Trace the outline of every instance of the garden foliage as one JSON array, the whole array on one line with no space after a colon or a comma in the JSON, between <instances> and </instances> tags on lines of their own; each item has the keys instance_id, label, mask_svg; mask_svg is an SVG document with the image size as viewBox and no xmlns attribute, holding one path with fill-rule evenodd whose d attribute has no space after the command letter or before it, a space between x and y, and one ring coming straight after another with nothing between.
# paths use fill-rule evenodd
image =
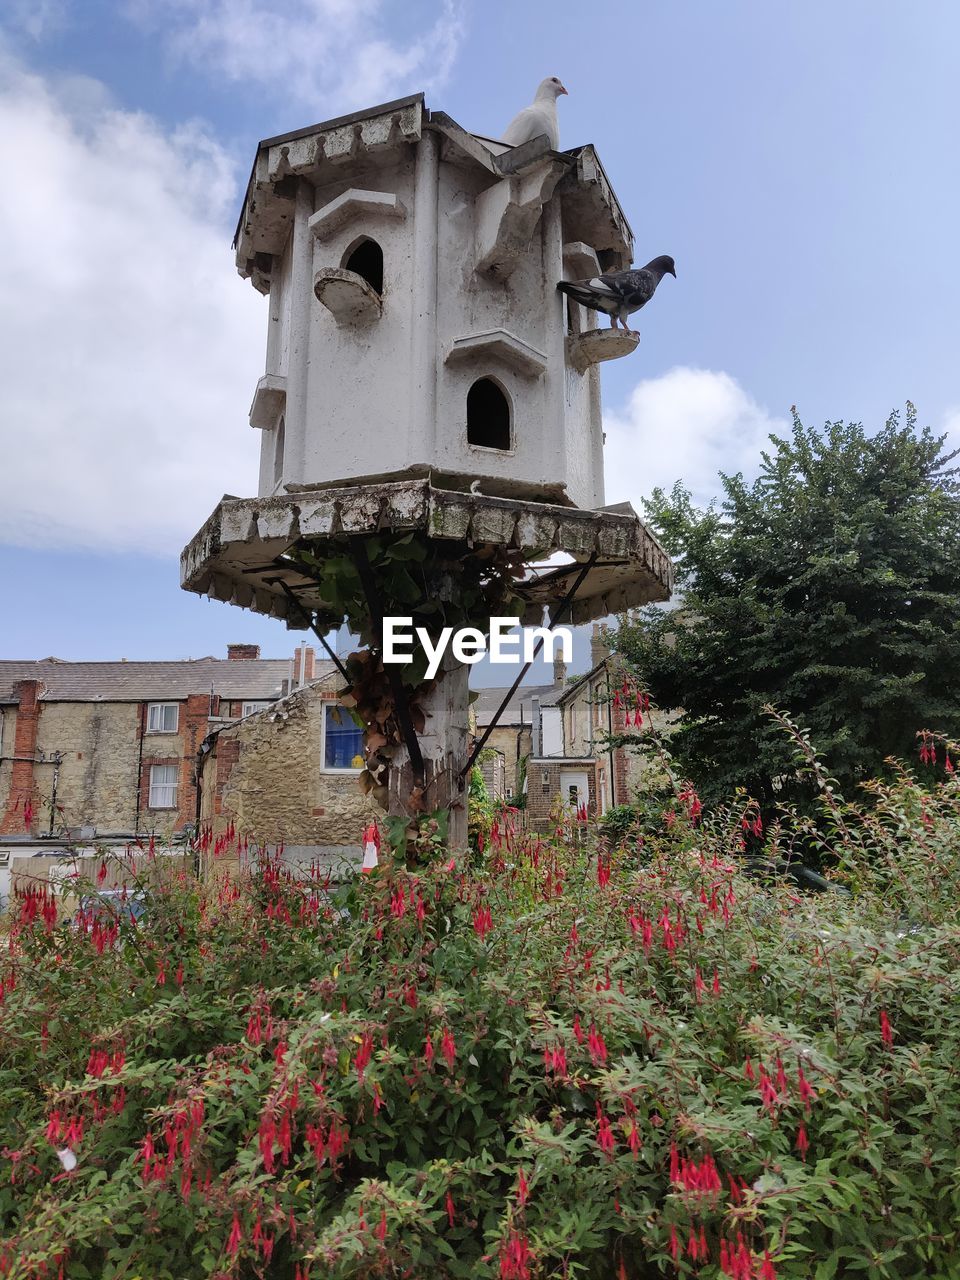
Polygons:
<instances>
[{"instance_id":1,"label":"garden foliage","mask_svg":"<svg viewBox=\"0 0 960 1280\"><path fill-rule=\"evenodd\" d=\"M682 713L671 738L672 750L710 805L742 785L764 804L781 795L791 767L788 746L763 711L772 702L809 727L832 773L852 792L856 783L882 772L886 756L907 754L918 724L960 735L960 487L942 438L917 429L914 409L909 404L904 425L894 413L879 432L869 436L861 425L836 422L819 431L805 427L795 414L789 438L772 438L755 481L721 476L724 496L719 505L700 511L679 483L669 495L657 490L646 506L649 519L677 564L679 610L649 610L621 630L616 644L663 710Z\"/></svg>"},{"instance_id":2,"label":"garden foliage","mask_svg":"<svg viewBox=\"0 0 960 1280\"><path fill-rule=\"evenodd\" d=\"M744 850L775 861L808 836L788 814L767 828L746 798L702 816L689 786L667 800L660 824L620 845L564 828L540 840L515 833L509 815L496 819L472 864L444 853L415 870L385 861L333 901L318 877L292 881L274 857L251 858L250 872L201 884L161 872L145 850L126 868L144 881L145 909L138 923L92 911L64 924L60 904L38 885L19 897L0 974L0 1273L11 1280L40 1278L349 1277L729 1277L745 1280L960 1276L960 927L960 791L942 741L926 736L922 748L936 757L938 781L922 786L906 771L874 788L869 810L840 801L801 742L824 802L818 825L846 891L810 897L741 873Z\"/></svg>"}]
</instances>

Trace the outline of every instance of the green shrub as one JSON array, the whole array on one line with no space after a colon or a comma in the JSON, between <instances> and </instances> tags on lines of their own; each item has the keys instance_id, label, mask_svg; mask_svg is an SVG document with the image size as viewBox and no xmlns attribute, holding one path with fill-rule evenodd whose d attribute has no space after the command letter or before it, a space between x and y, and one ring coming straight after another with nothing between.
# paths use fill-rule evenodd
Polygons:
<instances>
[{"instance_id":1,"label":"green shrub","mask_svg":"<svg viewBox=\"0 0 960 1280\"><path fill-rule=\"evenodd\" d=\"M904 771L891 786L877 784L866 812L825 793L821 835L852 894L810 897L749 881L735 868L753 810L739 802L698 822L695 795L684 788L639 869L632 855L521 835L497 818L480 875L445 857L415 874L386 860L331 903L321 882L292 879L270 858L233 883L160 877L140 922L97 920L59 926L45 890L20 898L2 978L0 1037L0 1273L13 1280L47 1276L192 1280L196 1277L592 1277L912 1278L960 1276L960 1088L960 789L952 777L923 789ZM787 856L798 833L787 818L751 838L773 860ZM76 1169L64 1170L56 1150L75 1152Z\"/></svg>"}]
</instances>

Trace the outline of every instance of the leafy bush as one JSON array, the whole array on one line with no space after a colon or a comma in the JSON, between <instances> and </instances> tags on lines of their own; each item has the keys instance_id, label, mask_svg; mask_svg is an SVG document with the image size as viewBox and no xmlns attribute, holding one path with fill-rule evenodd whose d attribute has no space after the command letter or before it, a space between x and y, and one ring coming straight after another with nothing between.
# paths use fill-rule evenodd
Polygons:
<instances>
[{"instance_id":1,"label":"leafy bush","mask_svg":"<svg viewBox=\"0 0 960 1280\"><path fill-rule=\"evenodd\" d=\"M686 787L638 870L630 851L600 852L565 837L530 839L495 821L481 876L446 856L414 871L387 862L332 901L323 882L292 879L268 858L232 883L137 875L149 903L139 923L94 918L58 925L56 906L41 887L20 898L2 977L0 1039L0 1273L14 1280L38 1277L237 1277L498 1276L503 1280L563 1275L624 1280L664 1276L921 1278L960 1275L960 1090L960 788L953 776L923 788L904 770L861 811L824 789L821 834L853 895L804 896L740 876L737 859L746 840L776 861L800 834L787 816L760 833L755 808L741 801L698 821L696 796Z\"/></svg>"}]
</instances>

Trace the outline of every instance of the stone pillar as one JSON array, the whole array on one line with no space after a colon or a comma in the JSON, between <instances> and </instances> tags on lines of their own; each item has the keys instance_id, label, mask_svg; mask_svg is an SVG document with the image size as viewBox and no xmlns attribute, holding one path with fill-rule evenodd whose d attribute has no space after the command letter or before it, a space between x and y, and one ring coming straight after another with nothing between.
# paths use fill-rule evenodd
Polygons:
<instances>
[{"instance_id":1,"label":"stone pillar","mask_svg":"<svg viewBox=\"0 0 960 1280\"><path fill-rule=\"evenodd\" d=\"M428 130L423 133L416 154L413 255L415 268L411 342L412 388L410 407L415 417L414 428L428 434L426 440L421 436L421 447L427 450L423 457L432 457L437 445L437 327L439 144L438 134Z\"/></svg>"},{"instance_id":2,"label":"stone pillar","mask_svg":"<svg viewBox=\"0 0 960 1280\"><path fill-rule=\"evenodd\" d=\"M288 374L284 419L284 455L282 471L282 480L300 482L305 473L306 443L308 411L309 343L313 295L313 238L308 222L314 211L315 191L305 179L301 179L297 188L292 236L290 288L291 301L288 352Z\"/></svg>"},{"instance_id":3,"label":"stone pillar","mask_svg":"<svg viewBox=\"0 0 960 1280\"><path fill-rule=\"evenodd\" d=\"M452 658L448 649L437 678L418 699L426 720L423 732L418 737L425 765L426 787L422 798L421 812L445 808L450 809L449 846L452 852L467 846L467 780L460 777L467 760L469 700L468 667ZM407 747L402 746L395 755L390 765L388 811L391 816L416 816L409 799L416 790Z\"/></svg>"},{"instance_id":4,"label":"stone pillar","mask_svg":"<svg viewBox=\"0 0 960 1280\"><path fill-rule=\"evenodd\" d=\"M3 834L24 833L29 832L29 826L24 820L24 806L26 802L35 805L34 761L36 754L40 708L39 700L44 688L42 681L26 680L14 685L14 692L18 698L11 777L3 823Z\"/></svg>"}]
</instances>

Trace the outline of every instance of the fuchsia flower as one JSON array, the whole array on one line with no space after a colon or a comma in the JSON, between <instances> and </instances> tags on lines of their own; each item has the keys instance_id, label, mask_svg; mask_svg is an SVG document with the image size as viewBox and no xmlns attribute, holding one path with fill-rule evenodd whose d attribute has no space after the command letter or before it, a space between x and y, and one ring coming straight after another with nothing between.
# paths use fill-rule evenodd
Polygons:
<instances>
[{"instance_id":1,"label":"fuchsia flower","mask_svg":"<svg viewBox=\"0 0 960 1280\"><path fill-rule=\"evenodd\" d=\"M507 1239L501 1244L500 1257L500 1280L530 1280L530 1264L532 1257L527 1237L512 1229Z\"/></svg>"},{"instance_id":2,"label":"fuchsia flower","mask_svg":"<svg viewBox=\"0 0 960 1280\"><path fill-rule=\"evenodd\" d=\"M233 1218L230 1234L226 1246L226 1251L228 1255L236 1254L242 1241L243 1237L242 1229L239 1218L235 1211Z\"/></svg>"},{"instance_id":3,"label":"fuchsia flower","mask_svg":"<svg viewBox=\"0 0 960 1280\"><path fill-rule=\"evenodd\" d=\"M601 1064L607 1061L607 1049L603 1037L597 1030L594 1024L591 1023L588 1039L588 1045L591 1056L593 1060L596 1064Z\"/></svg>"},{"instance_id":4,"label":"fuchsia flower","mask_svg":"<svg viewBox=\"0 0 960 1280\"><path fill-rule=\"evenodd\" d=\"M493 925L491 912L489 906L483 907L478 906L474 911L472 919L474 930L481 942L492 929Z\"/></svg>"},{"instance_id":5,"label":"fuchsia flower","mask_svg":"<svg viewBox=\"0 0 960 1280\"><path fill-rule=\"evenodd\" d=\"M798 1129L795 1141L795 1145L801 1157L805 1162L807 1152L809 1148L809 1141L806 1130L805 1125L801 1122Z\"/></svg>"},{"instance_id":6,"label":"fuchsia flower","mask_svg":"<svg viewBox=\"0 0 960 1280\"><path fill-rule=\"evenodd\" d=\"M449 1070L453 1070L456 1060L456 1047L454 1039L448 1027L444 1027L441 1040L441 1052L446 1062Z\"/></svg>"},{"instance_id":7,"label":"fuchsia flower","mask_svg":"<svg viewBox=\"0 0 960 1280\"><path fill-rule=\"evenodd\" d=\"M363 1082L365 1070L371 1060L373 1043L373 1037L371 1033L366 1033L362 1036L360 1045L355 1056L354 1063L357 1072L359 1084Z\"/></svg>"},{"instance_id":8,"label":"fuchsia flower","mask_svg":"<svg viewBox=\"0 0 960 1280\"><path fill-rule=\"evenodd\" d=\"M881 1010L879 1017L881 1036L884 1045L891 1048L893 1044L893 1029L887 1014L885 1010Z\"/></svg>"}]
</instances>

